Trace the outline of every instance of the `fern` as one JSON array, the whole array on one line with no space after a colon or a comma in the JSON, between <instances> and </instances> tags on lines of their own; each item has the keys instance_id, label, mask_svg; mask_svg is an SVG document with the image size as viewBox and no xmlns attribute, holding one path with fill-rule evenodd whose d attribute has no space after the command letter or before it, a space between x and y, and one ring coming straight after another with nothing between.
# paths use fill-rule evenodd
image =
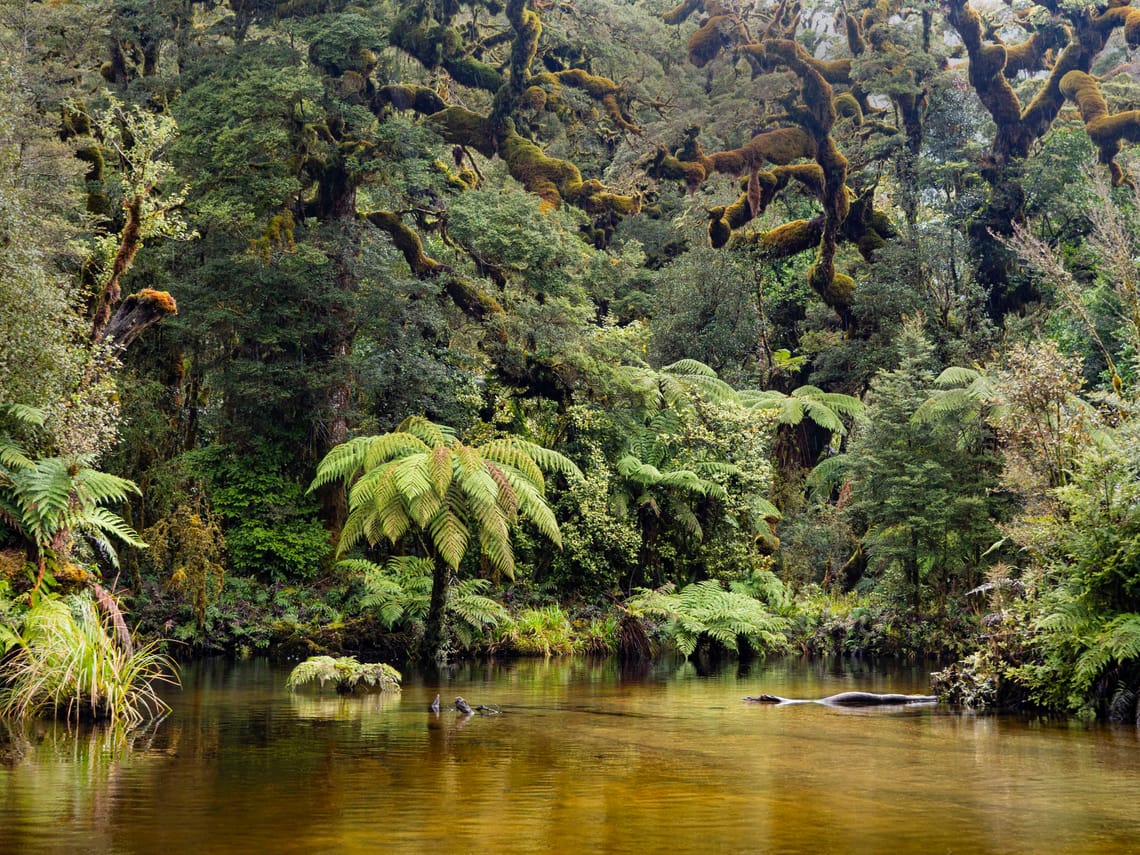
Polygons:
<instances>
[{"instance_id":1,"label":"fern","mask_svg":"<svg viewBox=\"0 0 1140 855\"><path fill-rule=\"evenodd\" d=\"M1140 614L1126 613L1118 616L1104 625L1084 643L1086 648L1077 660L1074 675L1078 682L1086 686L1091 685L1111 663L1121 664L1140 659Z\"/></svg>"},{"instance_id":2,"label":"fern","mask_svg":"<svg viewBox=\"0 0 1140 855\"><path fill-rule=\"evenodd\" d=\"M313 656L298 665L291 671L285 685L292 691L296 691L303 686L315 682L322 689L326 683L333 682L339 694L353 693L358 687L363 686L383 692L400 692L401 674L387 663L363 664L354 657Z\"/></svg>"},{"instance_id":3,"label":"fern","mask_svg":"<svg viewBox=\"0 0 1140 855\"><path fill-rule=\"evenodd\" d=\"M686 657L691 656L702 638L713 639L731 651L737 651L740 638L746 639L755 649L763 650L781 647L787 643L783 631L787 625L784 619L771 614L760 601L740 590L727 590L717 581L707 580L686 586L676 593L671 585L655 590L640 589L626 604L632 611L666 619L666 631L679 651Z\"/></svg>"},{"instance_id":4,"label":"fern","mask_svg":"<svg viewBox=\"0 0 1140 855\"><path fill-rule=\"evenodd\" d=\"M822 460L811 470L805 484L812 489L822 489L829 490L833 489L847 479L853 460L846 454L837 454Z\"/></svg>"}]
</instances>

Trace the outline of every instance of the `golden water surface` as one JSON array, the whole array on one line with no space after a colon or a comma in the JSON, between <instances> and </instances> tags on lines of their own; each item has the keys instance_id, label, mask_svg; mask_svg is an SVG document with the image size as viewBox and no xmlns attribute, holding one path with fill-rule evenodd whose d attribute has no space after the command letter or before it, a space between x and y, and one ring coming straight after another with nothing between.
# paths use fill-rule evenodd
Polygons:
<instances>
[{"instance_id":1,"label":"golden water surface","mask_svg":"<svg viewBox=\"0 0 1140 855\"><path fill-rule=\"evenodd\" d=\"M407 674L403 694L391 697L292 696L283 686L288 669L263 663L202 663L187 670L171 716L154 729L128 736L42 724L0 731L0 853L346 853L385 852L587 853L591 852L922 853L1140 853L1140 736L1135 726L1080 727L1008 717L967 715L941 707L844 710L816 705L764 707L741 702L746 694L817 697L845 690L924 692L927 669L779 660L701 674L688 663L669 662L638 669L578 660L464 666L441 678ZM503 707L503 715L464 718L450 705L455 696ZM438 716L426 709L438 690L445 701Z\"/></svg>"}]
</instances>

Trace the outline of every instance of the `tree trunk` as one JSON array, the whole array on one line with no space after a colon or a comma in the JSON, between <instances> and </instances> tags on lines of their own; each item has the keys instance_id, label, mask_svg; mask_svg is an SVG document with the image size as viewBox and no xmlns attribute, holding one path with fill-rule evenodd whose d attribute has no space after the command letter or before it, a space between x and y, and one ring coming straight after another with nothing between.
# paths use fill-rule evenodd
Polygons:
<instances>
[{"instance_id":1,"label":"tree trunk","mask_svg":"<svg viewBox=\"0 0 1140 855\"><path fill-rule=\"evenodd\" d=\"M444 613L450 568L438 555L434 560L433 582L425 628L425 633L419 657L422 662L441 661L447 658L450 638L445 625Z\"/></svg>"}]
</instances>

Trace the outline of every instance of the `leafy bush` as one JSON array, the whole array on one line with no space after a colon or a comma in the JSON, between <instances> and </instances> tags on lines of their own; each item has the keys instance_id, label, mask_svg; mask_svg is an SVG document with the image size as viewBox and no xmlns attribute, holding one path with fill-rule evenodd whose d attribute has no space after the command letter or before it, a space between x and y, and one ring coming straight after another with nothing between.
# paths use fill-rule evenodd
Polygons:
<instances>
[{"instance_id":1,"label":"leafy bush","mask_svg":"<svg viewBox=\"0 0 1140 855\"><path fill-rule=\"evenodd\" d=\"M250 574L271 582L313 580L330 550L328 534L319 520L317 502L306 496L304 486L287 474L294 465L281 450L261 447L242 454L223 446L215 446L188 454L191 469L206 481L211 506L223 521L230 570L239 575Z\"/></svg>"}]
</instances>

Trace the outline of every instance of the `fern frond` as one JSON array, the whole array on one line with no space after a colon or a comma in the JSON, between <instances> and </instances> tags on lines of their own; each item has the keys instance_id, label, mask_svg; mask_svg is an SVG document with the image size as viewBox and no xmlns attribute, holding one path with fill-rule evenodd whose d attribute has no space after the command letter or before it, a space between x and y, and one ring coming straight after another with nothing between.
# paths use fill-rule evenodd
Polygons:
<instances>
[{"instance_id":1,"label":"fern frond","mask_svg":"<svg viewBox=\"0 0 1140 855\"><path fill-rule=\"evenodd\" d=\"M844 481L852 461L847 454L838 454L824 459L815 465L807 477L806 483L809 488L816 489L822 488L830 490Z\"/></svg>"},{"instance_id":2,"label":"fern frond","mask_svg":"<svg viewBox=\"0 0 1140 855\"><path fill-rule=\"evenodd\" d=\"M456 438L454 430L449 427L437 424L421 416L409 416L397 427L397 432L404 432L414 435L429 447L434 447L447 444Z\"/></svg>"},{"instance_id":3,"label":"fern frond","mask_svg":"<svg viewBox=\"0 0 1140 855\"><path fill-rule=\"evenodd\" d=\"M427 463L428 477L432 487L438 497L443 498L446 494L453 477L453 453L451 448L445 445L439 445L430 452Z\"/></svg>"},{"instance_id":4,"label":"fern frond","mask_svg":"<svg viewBox=\"0 0 1140 855\"><path fill-rule=\"evenodd\" d=\"M81 528L87 529L91 528L114 535L124 542L137 548L144 549L148 546L138 533L117 514L105 508L97 507L90 509L85 515L85 520Z\"/></svg>"},{"instance_id":5,"label":"fern frond","mask_svg":"<svg viewBox=\"0 0 1140 855\"><path fill-rule=\"evenodd\" d=\"M99 504L106 502L124 502L132 495L141 495L141 490L134 482L124 478L89 468L80 468L72 480L72 486L80 502Z\"/></svg>"},{"instance_id":6,"label":"fern frond","mask_svg":"<svg viewBox=\"0 0 1140 855\"><path fill-rule=\"evenodd\" d=\"M467 528L459 517L449 509L444 508L431 519L427 526L432 542L442 559L453 569L457 569L467 550L470 534Z\"/></svg>"},{"instance_id":7,"label":"fern frond","mask_svg":"<svg viewBox=\"0 0 1140 855\"><path fill-rule=\"evenodd\" d=\"M695 377L718 378L716 371L707 365L695 359L687 358L682 358L662 368L662 371L685 377Z\"/></svg>"},{"instance_id":8,"label":"fern frond","mask_svg":"<svg viewBox=\"0 0 1140 855\"><path fill-rule=\"evenodd\" d=\"M478 448L484 459L504 464L517 470L525 477L534 483L541 490L545 490L545 480L541 470L532 456L515 442L500 439L492 441Z\"/></svg>"},{"instance_id":9,"label":"fern frond","mask_svg":"<svg viewBox=\"0 0 1140 855\"><path fill-rule=\"evenodd\" d=\"M934 381L936 385L942 388L961 387L967 386L985 376L976 369L960 366L950 366L942 371Z\"/></svg>"},{"instance_id":10,"label":"fern frond","mask_svg":"<svg viewBox=\"0 0 1140 855\"><path fill-rule=\"evenodd\" d=\"M6 416L26 427L41 427L46 423L47 415L45 410L33 406L16 403L2 403L0 407L0 416Z\"/></svg>"}]
</instances>

